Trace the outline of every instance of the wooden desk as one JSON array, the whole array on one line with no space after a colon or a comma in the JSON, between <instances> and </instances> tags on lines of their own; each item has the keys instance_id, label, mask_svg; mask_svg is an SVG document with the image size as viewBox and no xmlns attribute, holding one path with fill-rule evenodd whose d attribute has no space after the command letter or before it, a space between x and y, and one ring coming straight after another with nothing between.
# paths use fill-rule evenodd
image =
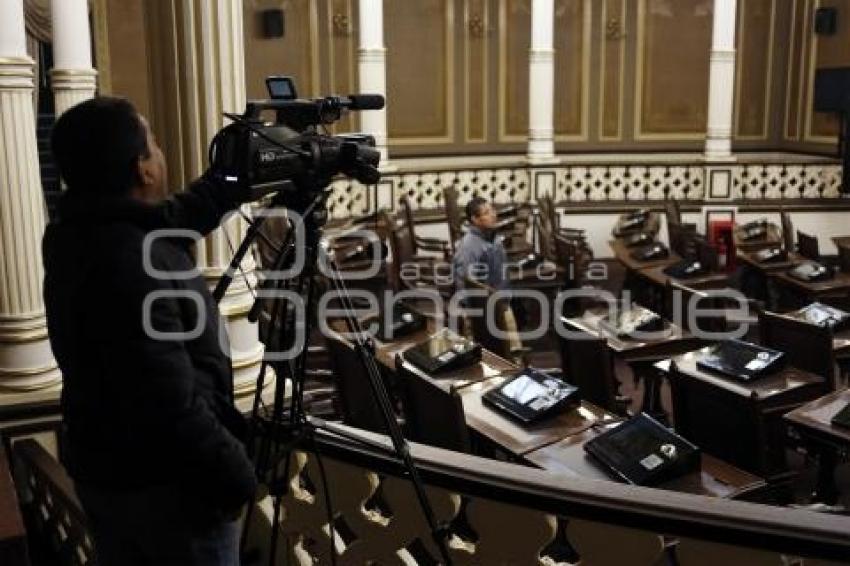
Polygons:
<instances>
[{"instance_id":1,"label":"wooden desk","mask_svg":"<svg viewBox=\"0 0 850 566\"><path fill-rule=\"evenodd\" d=\"M850 429L833 426L830 422L833 417L850 402L850 389L844 389L829 394L804 405L786 414L784 418L789 424L790 432L794 433L819 456L818 479L816 490L816 499L833 504L838 498L838 491L835 481L834 472L838 462L847 460L850 453Z\"/></svg>"},{"instance_id":2,"label":"wooden desk","mask_svg":"<svg viewBox=\"0 0 850 566\"><path fill-rule=\"evenodd\" d=\"M805 259L795 252L789 253L786 259L782 261L768 262L760 262L755 259L754 252L745 252L739 251L736 258L745 265L765 274L790 270Z\"/></svg>"},{"instance_id":3,"label":"wooden desk","mask_svg":"<svg viewBox=\"0 0 850 566\"><path fill-rule=\"evenodd\" d=\"M833 334L833 351L837 359L850 356L850 329L845 329ZM786 316L798 319L799 320L808 321L802 313L802 308L785 314Z\"/></svg>"},{"instance_id":4,"label":"wooden desk","mask_svg":"<svg viewBox=\"0 0 850 566\"><path fill-rule=\"evenodd\" d=\"M850 291L850 273L839 272L835 274L833 278L828 280L816 282L804 282L790 276L785 271L771 274L769 275L778 283L793 290L797 293L813 300L817 300L818 297L841 294Z\"/></svg>"},{"instance_id":5,"label":"wooden desk","mask_svg":"<svg viewBox=\"0 0 850 566\"><path fill-rule=\"evenodd\" d=\"M703 495L721 498L733 498L740 494L765 486L764 480L724 462L708 454L701 454L701 471L690 473L658 485L658 489ZM615 424L594 427L581 433L533 451L524 456L525 460L537 466L550 471L594 479L610 481L621 481L610 474L593 458L584 451L584 444Z\"/></svg>"},{"instance_id":6,"label":"wooden desk","mask_svg":"<svg viewBox=\"0 0 850 566\"><path fill-rule=\"evenodd\" d=\"M743 231L741 226L736 226L733 232L733 237L735 249L745 252L752 252L772 246L781 244L782 240L781 230L775 223L768 223L766 233L763 237L745 240L743 236Z\"/></svg>"},{"instance_id":7,"label":"wooden desk","mask_svg":"<svg viewBox=\"0 0 850 566\"><path fill-rule=\"evenodd\" d=\"M776 478L787 471L785 460L785 433L781 418L783 414L824 394L826 385L824 378L792 367L787 367L773 374L748 382L739 381L697 369L696 362L709 348L703 348L655 365L658 369L667 373L670 381L676 431L701 447L704 451L762 477ZM672 369L671 362L676 364L676 372Z\"/></svg>"},{"instance_id":8,"label":"wooden desk","mask_svg":"<svg viewBox=\"0 0 850 566\"><path fill-rule=\"evenodd\" d=\"M605 338L608 348L619 358L625 362L633 365L633 369L644 381L644 390L641 410L648 413L662 422L666 422L666 417L661 406L660 394L661 384L660 374L652 368L651 364L663 358L691 351L702 346L705 342L697 338L673 323L667 322L668 326L666 330L658 333L658 338L654 340L632 340L616 336L600 326L600 322L606 315L608 311L604 308L587 309L581 317L571 318L562 318L563 323L596 336Z\"/></svg>"},{"instance_id":9,"label":"wooden desk","mask_svg":"<svg viewBox=\"0 0 850 566\"><path fill-rule=\"evenodd\" d=\"M563 323L597 336L605 338L608 346L618 357L627 362L650 360L655 361L667 357L690 351L704 345L704 341L697 338L673 323L667 322L667 328L663 331L657 333L657 339L635 340L617 337L599 325L607 314L607 310L603 307L587 309L582 316L573 318L562 318Z\"/></svg>"},{"instance_id":10,"label":"wooden desk","mask_svg":"<svg viewBox=\"0 0 850 566\"><path fill-rule=\"evenodd\" d=\"M696 289L718 288L727 286L728 280L728 274L724 272L720 272L710 273L686 279L680 279L672 277L664 273L664 269L669 266L657 266L637 271L637 275L648 281L648 282L661 289L666 288L668 281L673 281L685 286Z\"/></svg>"},{"instance_id":11,"label":"wooden desk","mask_svg":"<svg viewBox=\"0 0 850 566\"><path fill-rule=\"evenodd\" d=\"M648 268L659 266L666 266L671 265L681 260L681 257L671 251L669 257L643 261L635 260L630 254L641 247L627 247L624 241L620 239L615 239L608 242L614 254L614 257L630 271L637 271Z\"/></svg>"},{"instance_id":12,"label":"wooden desk","mask_svg":"<svg viewBox=\"0 0 850 566\"><path fill-rule=\"evenodd\" d=\"M0 444L0 564L11 566L24 566L29 564L27 548L27 539L8 460L4 448Z\"/></svg>"},{"instance_id":13,"label":"wooden desk","mask_svg":"<svg viewBox=\"0 0 850 566\"><path fill-rule=\"evenodd\" d=\"M654 235L658 233L660 229L660 221L661 215L657 212L653 212L651 211L648 216L647 220L642 225L619 236L615 235L617 224L612 230L612 235L617 238L626 238L634 234L641 233L648 233Z\"/></svg>"},{"instance_id":14,"label":"wooden desk","mask_svg":"<svg viewBox=\"0 0 850 566\"><path fill-rule=\"evenodd\" d=\"M435 376L431 376L403 359L399 361L398 370L400 379L422 378L431 381L447 391L454 388L461 399L467 426L481 437L505 450L512 456L518 458L531 451L586 430L592 423L615 419L614 415L589 403L582 402L580 406L536 425L527 426L522 425L483 403L482 396L484 392L503 383L506 378L504 374L516 371L518 367L485 350L482 362L468 368Z\"/></svg>"}]
</instances>

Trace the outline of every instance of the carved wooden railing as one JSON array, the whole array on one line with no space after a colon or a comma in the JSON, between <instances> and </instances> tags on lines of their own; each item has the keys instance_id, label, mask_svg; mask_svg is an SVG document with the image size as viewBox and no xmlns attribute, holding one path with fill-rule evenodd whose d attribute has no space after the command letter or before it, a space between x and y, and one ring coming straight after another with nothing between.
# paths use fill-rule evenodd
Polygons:
<instances>
[{"instance_id":1,"label":"carved wooden railing","mask_svg":"<svg viewBox=\"0 0 850 566\"><path fill-rule=\"evenodd\" d=\"M717 499L552 474L543 471L414 444L413 453L420 465L437 518L448 523L465 509L465 523L475 536L457 533L451 537L450 551L454 564L557 564L546 552L561 535L585 566L653 565L667 553L674 553L679 566L726 565L841 564L842 559L850 560L850 517L829 516L806 511ZM325 470L334 518L336 564L416 564L424 549L432 556L438 556L410 485L396 461L384 451L322 433L317 444ZM325 495L317 457L314 452L296 452L290 463L288 493L282 499L277 564L330 564L331 541ZM272 500L264 499L249 531L249 545L259 552L258 563L268 564ZM384 443L382 437L369 435L370 440Z\"/></svg>"},{"instance_id":2,"label":"carved wooden railing","mask_svg":"<svg viewBox=\"0 0 850 566\"><path fill-rule=\"evenodd\" d=\"M62 565L77 566L91 566L95 565L93 544L87 529L86 518L69 477L60 464L35 440L27 439L16 442L14 446L15 460L21 473L18 489L22 494L22 504L29 518L29 523L39 531L30 539L48 544L50 549L39 549L41 553L58 557Z\"/></svg>"},{"instance_id":3,"label":"carved wooden railing","mask_svg":"<svg viewBox=\"0 0 850 566\"><path fill-rule=\"evenodd\" d=\"M544 471L413 444L412 452L418 463L437 517L445 523L464 514L449 542L453 564L551 565L559 563L549 555L555 550L586 566L653 565L666 553L674 554L680 566L726 565L785 565L826 566L850 561L850 518L656 490L553 474ZM396 459L388 454L384 437L356 431L369 445L320 432L316 444L325 470L330 499L328 503L315 452L295 452L291 459L288 494L282 500L280 536L276 564L331 564L327 503L333 508L336 564L417 564L425 554L437 555L412 489ZM61 466L34 441L18 441L15 452L25 480L25 506L35 511L37 524L67 564L93 565L92 547L83 513ZM272 502L266 497L252 516L243 564L268 564ZM579 556L563 552L568 545Z\"/></svg>"}]
</instances>

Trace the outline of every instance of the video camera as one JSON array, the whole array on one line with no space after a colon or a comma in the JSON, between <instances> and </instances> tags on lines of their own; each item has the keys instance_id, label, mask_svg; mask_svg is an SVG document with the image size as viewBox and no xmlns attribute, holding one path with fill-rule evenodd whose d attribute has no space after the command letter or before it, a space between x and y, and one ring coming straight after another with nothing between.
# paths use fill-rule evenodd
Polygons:
<instances>
[{"instance_id":1,"label":"video camera","mask_svg":"<svg viewBox=\"0 0 850 566\"><path fill-rule=\"evenodd\" d=\"M328 135L319 132L319 127L335 123L351 110L376 110L384 107L384 96L366 94L343 97L332 96L310 100L297 98L294 81L288 77L269 77L265 80L271 97L267 100L249 101L242 115L224 114L233 121L218 132L210 144L209 157L212 172L227 181L247 184L254 199L273 193L281 193L287 204L309 201L330 183L334 176L341 173L365 184L375 184L381 176L377 168L380 158L373 136L365 134ZM267 111L275 111L275 122L264 122L260 116Z\"/></svg>"}]
</instances>

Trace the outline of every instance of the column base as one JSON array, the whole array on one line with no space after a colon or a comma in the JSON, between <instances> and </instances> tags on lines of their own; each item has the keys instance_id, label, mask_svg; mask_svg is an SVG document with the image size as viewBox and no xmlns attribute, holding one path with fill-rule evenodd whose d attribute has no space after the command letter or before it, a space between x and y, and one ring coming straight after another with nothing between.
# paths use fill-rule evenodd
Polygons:
<instances>
[{"instance_id":1,"label":"column base","mask_svg":"<svg viewBox=\"0 0 850 566\"><path fill-rule=\"evenodd\" d=\"M39 332L40 336L30 340L22 340L0 345L0 391L11 392L30 392L61 388L61 372L52 355L52 351L45 330Z\"/></svg>"}]
</instances>

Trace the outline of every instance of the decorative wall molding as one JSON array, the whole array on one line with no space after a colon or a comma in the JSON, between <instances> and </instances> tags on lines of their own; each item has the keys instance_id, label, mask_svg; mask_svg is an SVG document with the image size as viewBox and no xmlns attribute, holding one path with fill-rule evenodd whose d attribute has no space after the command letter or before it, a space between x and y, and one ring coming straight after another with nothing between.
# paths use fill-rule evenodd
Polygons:
<instances>
[{"instance_id":1,"label":"decorative wall molding","mask_svg":"<svg viewBox=\"0 0 850 566\"><path fill-rule=\"evenodd\" d=\"M789 160L741 161L719 165L698 160L684 161L672 155L665 164L661 155L653 162L642 163L637 158L631 164L619 159L608 163L588 155L587 162L536 167L522 164L489 167L435 166L429 170L406 168L383 177L378 191L350 180L335 181L329 203L332 218L340 218L372 212L377 208L396 209L401 196L408 196L415 209L432 210L443 208L443 188L454 185L459 191L461 204L477 194L499 204L532 203L540 196L553 193L560 206L579 203L649 203L670 198L699 204L708 201L818 200L840 198L841 171L840 164L809 159Z\"/></svg>"}]
</instances>

